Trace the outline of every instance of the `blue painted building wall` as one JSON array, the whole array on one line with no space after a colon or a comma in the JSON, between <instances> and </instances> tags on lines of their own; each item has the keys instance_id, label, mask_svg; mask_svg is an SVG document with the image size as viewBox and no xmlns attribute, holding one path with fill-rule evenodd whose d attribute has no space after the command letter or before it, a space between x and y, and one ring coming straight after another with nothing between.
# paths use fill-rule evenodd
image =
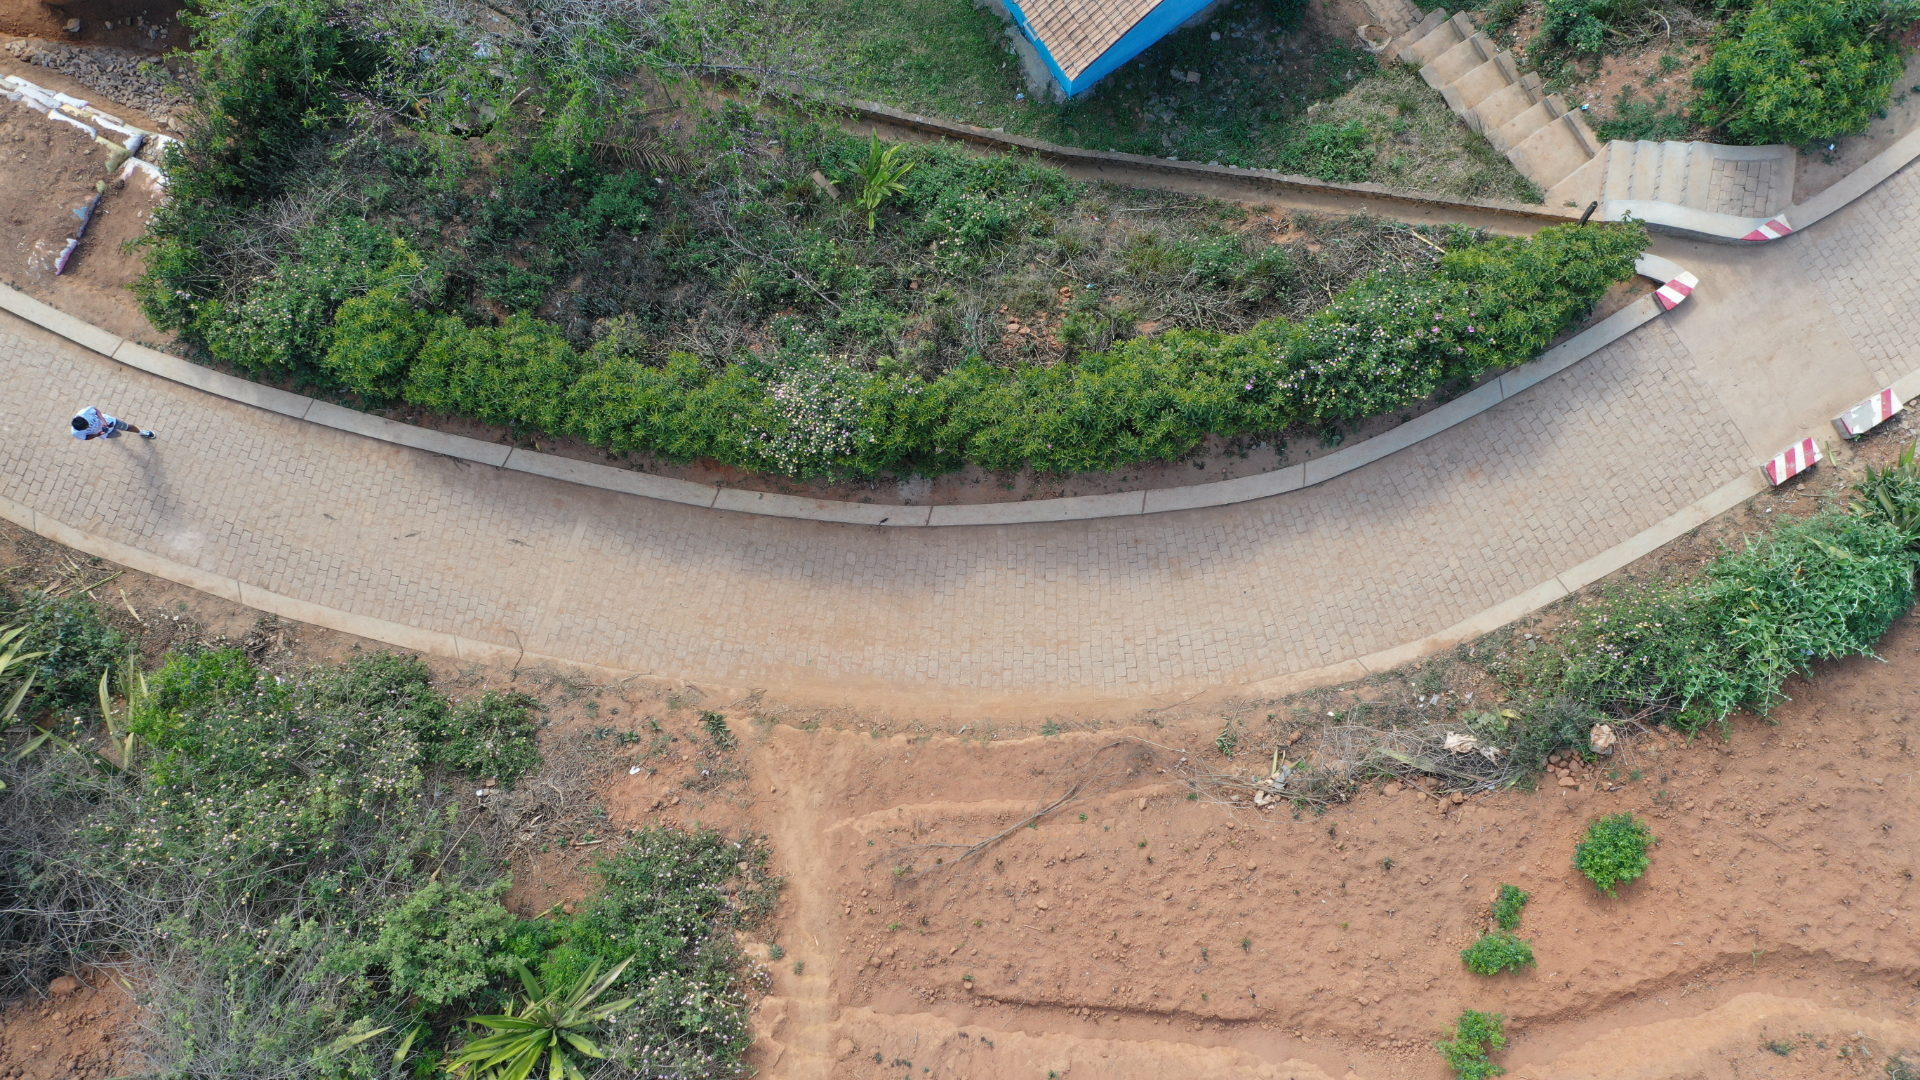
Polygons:
<instances>
[{"instance_id":1,"label":"blue painted building wall","mask_svg":"<svg viewBox=\"0 0 1920 1080\"><path fill-rule=\"evenodd\" d=\"M1059 83L1070 97L1083 92L1209 6L1212 0L1163 0L1075 79L1068 79L1043 40L1032 31L1027 17L1015 0L1006 0L1009 11L1024 35L1033 43Z\"/></svg>"}]
</instances>

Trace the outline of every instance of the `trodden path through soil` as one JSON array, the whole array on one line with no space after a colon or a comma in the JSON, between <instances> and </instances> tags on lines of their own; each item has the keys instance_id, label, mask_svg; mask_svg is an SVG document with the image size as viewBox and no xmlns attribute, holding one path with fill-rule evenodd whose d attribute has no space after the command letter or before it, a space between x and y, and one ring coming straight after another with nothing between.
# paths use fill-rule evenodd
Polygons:
<instances>
[{"instance_id":1,"label":"trodden path through soil","mask_svg":"<svg viewBox=\"0 0 1920 1080\"><path fill-rule=\"evenodd\" d=\"M365 617L625 671L836 701L921 709L1059 708L1218 691L1340 662L1435 633L1545 582L1706 496L1848 405L1920 364L1920 245L1914 242L1920 170L1908 169L1813 229L1765 246L1655 245L1703 279L1694 300L1524 394L1414 447L1318 487L1225 508L1063 524L891 530L762 518L654 502L403 449L232 403L124 367L9 316L0 321L0 495L44 517L252 587ZM160 440L81 444L65 436L66 417L85 402L159 428Z\"/></svg>"}]
</instances>

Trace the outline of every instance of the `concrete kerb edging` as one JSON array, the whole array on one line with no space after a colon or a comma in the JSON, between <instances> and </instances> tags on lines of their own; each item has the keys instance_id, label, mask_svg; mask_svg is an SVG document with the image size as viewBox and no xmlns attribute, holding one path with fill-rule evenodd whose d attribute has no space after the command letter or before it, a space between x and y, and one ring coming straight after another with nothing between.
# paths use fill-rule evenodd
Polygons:
<instances>
[{"instance_id":1,"label":"concrete kerb edging","mask_svg":"<svg viewBox=\"0 0 1920 1080\"><path fill-rule=\"evenodd\" d=\"M1434 194L1402 191L1370 183L1342 184L1272 170L1181 161L1156 157L1075 147L905 112L879 103L856 100L832 100L827 104L852 111L863 119L996 148L1022 150L1054 161L1096 166L1113 165L1205 179L1227 179L1253 182L1274 191L1353 198L1442 211L1468 211L1508 216L1542 224L1562 224L1578 218L1579 211L1562 211L1542 205L1464 198L1450 198Z\"/></svg>"},{"instance_id":2,"label":"concrete kerb edging","mask_svg":"<svg viewBox=\"0 0 1920 1080\"><path fill-rule=\"evenodd\" d=\"M123 364L218 396L352 434L456 458L595 488L681 504L781 518L884 527L985 526L1087 520L1226 506L1278 495L1325 482L1404 449L1475 416L1563 370L1663 313L1654 296L1645 296L1524 365L1504 373L1463 396L1381 434L1306 463L1252 476L1183 487L1009 503L936 506L855 503L711 486L500 445L405 424L240 379L121 338L12 289L0 285L0 308ZM1635 269L1664 283L1680 273L1680 267L1658 256L1642 255Z\"/></svg>"},{"instance_id":3,"label":"concrete kerb edging","mask_svg":"<svg viewBox=\"0 0 1920 1080\"><path fill-rule=\"evenodd\" d=\"M393 622L293 598L195 568L160 555L85 532L0 495L0 517L67 547L257 610L423 653L474 663L520 666L528 661L591 668L621 679L647 678L647 673L634 673ZM1358 680L1454 648L1557 601L1644 556L1765 489L1765 484L1751 471L1646 530L1524 592L1431 636L1344 661L1215 692L1273 698L1318 686ZM1901 381L1905 385L1920 386L1920 371Z\"/></svg>"}]
</instances>

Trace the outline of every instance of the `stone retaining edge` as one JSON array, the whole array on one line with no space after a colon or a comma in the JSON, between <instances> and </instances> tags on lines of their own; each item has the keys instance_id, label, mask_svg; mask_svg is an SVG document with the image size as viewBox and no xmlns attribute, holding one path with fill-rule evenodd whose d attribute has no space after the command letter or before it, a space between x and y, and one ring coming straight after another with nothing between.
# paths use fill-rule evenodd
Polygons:
<instances>
[{"instance_id":1,"label":"stone retaining edge","mask_svg":"<svg viewBox=\"0 0 1920 1080\"><path fill-rule=\"evenodd\" d=\"M1108 518L1224 506L1265 498L1325 482L1404 449L1475 416L1560 371L1663 313L1649 294L1526 364L1505 372L1467 394L1388 431L1309 462L1251 476L1173 488L1006 503L932 506L845 502L706 485L491 443L394 421L241 379L121 338L8 287L0 286L0 308L123 364L228 399L359 436L504 469L667 502L771 517L879 527L997 526ZM1642 255L1638 268L1654 276L1678 274L1679 267L1656 256Z\"/></svg>"},{"instance_id":2,"label":"stone retaining edge","mask_svg":"<svg viewBox=\"0 0 1920 1080\"><path fill-rule=\"evenodd\" d=\"M1004 149L1019 149L1054 160L1090 165L1117 165L1200 178L1250 181L1277 191L1373 200L1442 211L1471 211L1509 216L1545 224L1561 224L1578 218L1580 210L1564 211L1540 205L1491 200L1446 197L1435 194L1402 191L1371 183L1342 184L1265 169L1204 164L1156 157L1075 147L910 113L875 102L852 100L827 102L833 106L851 110L864 119Z\"/></svg>"}]
</instances>

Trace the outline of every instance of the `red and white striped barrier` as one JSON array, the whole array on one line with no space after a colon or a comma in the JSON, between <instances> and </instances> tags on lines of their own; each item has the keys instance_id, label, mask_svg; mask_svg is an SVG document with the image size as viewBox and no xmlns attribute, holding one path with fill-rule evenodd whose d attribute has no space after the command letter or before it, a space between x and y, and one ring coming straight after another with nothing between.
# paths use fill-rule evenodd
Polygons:
<instances>
[{"instance_id":1,"label":"red and white striped barrier","mask_svg":"<svg viewBox=\"0 0 1920 1080\"><path fill-rule=\"evenodd\" d=\"M1821 459L1820 451L1814 439L1809 437L1794 445L1775 457L1763 466L1762 470L1771 485L1776 486L1818 464Z\"/></svg>"},{"instance_id":2,"label":"red and white striped barrier","mask_svg":"<svg viewBox=\"0 0 1920 1080\"><path fill-rule=\"evenodd\" d=\"M1765 241L1780 238L1794 231L1788 223L1785 217L1781 215L1767 221L1751 232L1740 238L1746 241Z\"/></svg>"},{"instance_id":3,"label":"red and white striped barrier","mask_svg":"<svg viewBox=\"0 0 1920 1080\"><path fill-rule=\"evenodd\" d=\"M1833 419L1833 423L1843 438L1851 439L1858 438L1889 418L1903 411L1904 407L1892 388L1886 388Z\"/></svg>"},{"instance_id":4,"label":"red and white striped barrier","mask_svg":"<svg viewBox=\"0 0 1920 1080\"><path fill-rule=\"evenodd\" d=\"M1665 310L1672 310L1688 297L1698 284L1698 279L1692 273L1683 271L1676 277L1668 281L1656 290L1655 297Z\"/></svg>"}]
</instances>

